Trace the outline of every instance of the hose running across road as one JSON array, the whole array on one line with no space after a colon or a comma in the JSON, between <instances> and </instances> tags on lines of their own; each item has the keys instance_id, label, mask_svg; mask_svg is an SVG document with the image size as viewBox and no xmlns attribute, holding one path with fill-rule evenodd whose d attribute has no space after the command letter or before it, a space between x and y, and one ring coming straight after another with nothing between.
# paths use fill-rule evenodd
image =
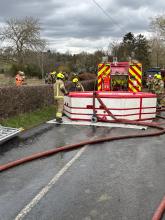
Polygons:
<instances>
[{"instance_id":1,"label":"hose running across road","mask_svg":"<svg viewBox=\"0 0 165 220\"><path fill-rule=\"evenodd\" d=\"M37 153L34 154L5 164L1 165L0 166L0 172L7 170L14 167L33 160L59 153L60 152L68 151L72 150L77 149L85 145L92 145L104 142L124 139L137 138L149 137L161 135L165 134L165 128L160 125L161 124L155 123L141 122L124 119L117 119L110 111L99 97L97 93L92 94L96 97L93 97L98 100L103 107L106 112L107 112L108 116L110 116L114 119L112 121L104 120L104 122L108 122L126 124L145 126L153 128L159 130L153 132L140 134L136 134L124 135L119 136L98 138L96 139L83 141L76 144L71 144L60 147L50 150ZM161 220L161 216L162 217L165 210L165 198L164 198L155 213L152 219L153 220ZM101 119L98 118L100 122Z\"/></svg>"}]
</instances>

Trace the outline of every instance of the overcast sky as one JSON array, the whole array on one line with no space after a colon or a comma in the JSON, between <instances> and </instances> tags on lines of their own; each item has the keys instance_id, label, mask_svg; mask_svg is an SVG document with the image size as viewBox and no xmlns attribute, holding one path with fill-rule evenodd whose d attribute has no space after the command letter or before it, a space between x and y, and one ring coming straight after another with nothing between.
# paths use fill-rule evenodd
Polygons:
<instances>
[{"instance_id":1,"label":"overcast sky","mask_svg":"<svg viewBox=\"0 0 165 220\"><path fill-rule=\"evenodd\" d=\"M49 44L48 47L51 49L55 49L60 52L70 51L72 53L77 53L83 51L93 52L98 49L104 49L108 48L109 42L116 40L120 40L126 33L131 32L135 34L141 33L147 35L147 31L149 30L149 26L150 18L163 13L165 9L165 0L158 0L154 1L148 0L25 0L0 0L0 23L3 23L7 19L11 17L21 18L27 16L32 16L39 19L43 28L42 37L46 38Z\"/></svg>"}]
</instances>

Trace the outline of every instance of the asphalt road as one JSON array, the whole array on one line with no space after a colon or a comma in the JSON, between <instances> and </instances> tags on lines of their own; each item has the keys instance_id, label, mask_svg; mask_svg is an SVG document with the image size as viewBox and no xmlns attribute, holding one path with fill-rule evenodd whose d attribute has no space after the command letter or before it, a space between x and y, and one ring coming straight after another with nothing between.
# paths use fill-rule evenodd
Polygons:
<instances>
[{"instance_id":1,"label":"asphalt road","mask_svg":"<svg viewBox=\"0 0 165 220\"><path fill-rule=\"evenodd\" d=\"M5 172L0 173L0 220L24 219L33 220L96 220L150 220L157 206L165 194L165 136L159 136L157 137L114 141L85 147L85 148L63 153L46 158L41 159L16 167ZM99 128L65 125L58 126L46 124L23 133L20 138L16 138L0 146L0 164L8 162L30 154L58 147L70 143L76 143L83 140L110 135L116 135L145 132L131 129L111 128Z\"/></svg>"}]
</instances>

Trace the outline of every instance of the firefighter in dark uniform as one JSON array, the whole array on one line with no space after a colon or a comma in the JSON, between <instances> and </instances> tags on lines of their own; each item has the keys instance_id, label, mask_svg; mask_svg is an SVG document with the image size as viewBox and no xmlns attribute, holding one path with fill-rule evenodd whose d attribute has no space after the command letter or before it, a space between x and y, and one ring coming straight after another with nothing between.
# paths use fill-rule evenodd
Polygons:
<instances>
[{"instance_id":1,"label":"firefighter in dark uniform","mask_svg":"<svg viewBox=\"0 0 165 220\"><path fill-rule=\"evenodd\" d=\"M84 87L83 86L79 81L77 77L74 77L72 80L73 83L70 89L69 88L70 93L72 91L84 91Z\"/></svg>"}]
</instances>

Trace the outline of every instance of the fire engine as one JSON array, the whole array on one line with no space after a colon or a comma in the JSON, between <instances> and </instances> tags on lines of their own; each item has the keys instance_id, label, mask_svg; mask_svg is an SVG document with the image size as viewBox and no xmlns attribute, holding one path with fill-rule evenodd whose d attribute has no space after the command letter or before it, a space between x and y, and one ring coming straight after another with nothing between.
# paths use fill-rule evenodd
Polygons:
<instances>
[{"instance_id":1,"label":"fire engine","mask_svg":"<svg viewBox=\"0 0 165 220\"><path fill-rule=\"evenodd\" d=\"M98 91L124 91L135 92L140 92L142 88L142 65L141 63L133 62L103 62L98 65Z\"/></svg>"},{"instance_id":2,"label":"fire engine","mask_svg":"<svg viewBox=\"0 0 165 220\"><path fill-rule=\"evenodd\" d=\"M91 121L92 124L98 121L103 123L106 122L114 122L114 116L118 119L122 119L142 121L151 121L155 118L156 114L156 107L157 99L155 94L149 93L141 92L142 86L142 67L141 63L135 62L107 62L107 60L103 60L98 66L98 91L71 92L64 99L64 112L68 119L72 121L85 121L83 122Z\"/></svg>"}]
</instances>

